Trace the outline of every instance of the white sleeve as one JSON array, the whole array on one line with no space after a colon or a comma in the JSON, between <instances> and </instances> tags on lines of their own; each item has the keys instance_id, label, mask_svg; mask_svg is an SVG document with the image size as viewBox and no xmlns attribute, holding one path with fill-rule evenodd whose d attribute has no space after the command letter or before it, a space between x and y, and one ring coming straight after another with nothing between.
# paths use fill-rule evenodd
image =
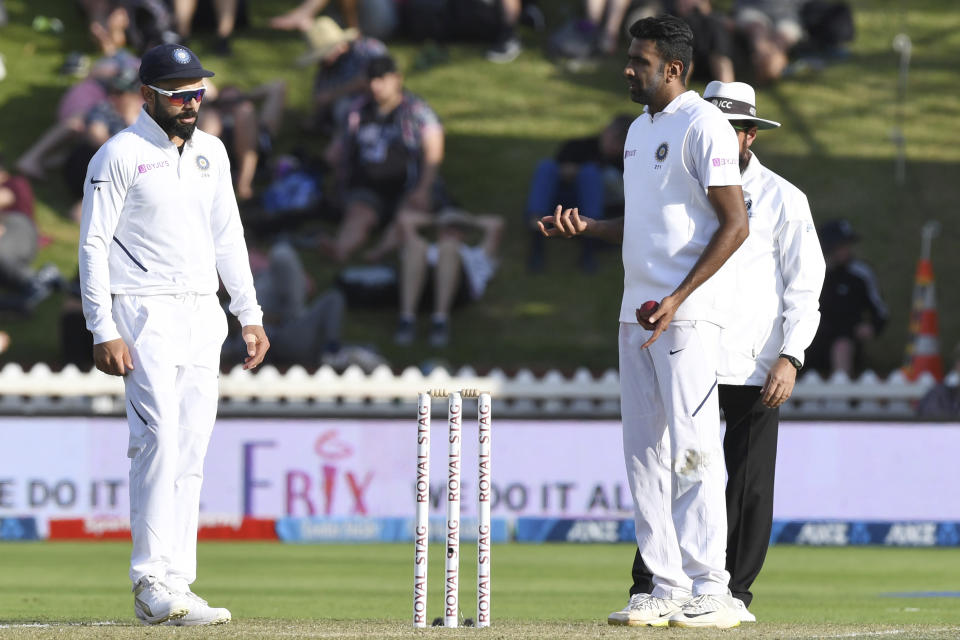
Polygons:
<instances>
[{"instance_id":1,"label":"white sleeve","mask_svg":"<svg viewBox=\"0 0 960 640\"><path fill-rule=\"evenodd\" d=\"M785 194L782 226L776 237L784 289L783 296L783 324L784 342L780 351L804 361L804 352L815 336L820 320L819 301L825 273L825 263L806 197L798 191L793 194Z\"/></svg>"},{"instance_id":2,"label":"white sleeve","mask_svg":"<svg viewBox=\"0 0 960 640\"><path fill-rule=\"evenodd\" d=\"M685 154L689 160L688 169L695 178L697 178L704 190L713 186L741 185L742 181L739 166L739 147L735 131L727 121L704 117L697 120L693 123L687 136Z\"/></svg>"},{"instance_id":3,"label":"white sleeve","mask_svg":"<svg viewBox=\"0 0 960 640\"><path fill-rule=\"evenodd\" d=\"M257 300L242 226L232 184L229 163L224 150L218 178L211 216L211 230L215 246L216 264L219 275L230 297L229 311L239 318L241 326L254 325L262 325L262 312Z\"/></svg>"},{"instance_id":4,"label":"white sleeve","mask_svg":"<svg viewBox=\"0 0 960 640\"><path fill-rule=\"evenodd\" d=\"M129 184L123 169L124 165L114 152L115 145L104 145L94 156L89 163L83 187L82 213L78 249L79 274L83 309L87 327L94 336L94 345L121 338L112 315L112 305L109 266L109 254L112 240L122 212Z\"/></svg>"}]
</instances>

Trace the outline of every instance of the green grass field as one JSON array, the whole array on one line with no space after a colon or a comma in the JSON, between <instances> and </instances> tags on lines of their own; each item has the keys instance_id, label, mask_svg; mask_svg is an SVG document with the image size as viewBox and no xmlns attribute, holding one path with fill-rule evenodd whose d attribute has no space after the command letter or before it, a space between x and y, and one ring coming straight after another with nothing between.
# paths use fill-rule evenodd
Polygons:
<instances>
[{"instance_id":1,"label":"green grass field","mask_svg":"<svg viewBox=\"0 0 960 640\"><path fill-rule=\"evenodd\" d=\"M875 266L892 313L888 329L869 351L868 365L884 374L902 363L920 226L928 219L940 219L945 229L934 245L933 263L939 278L940 322L944 354L960 339L960 288L941 285L960 269L960 253L950 249L960 241L956 203L960 198L960 129L956 126L960 97L956 89L956 60L960 59L960 15L953 0L852 0L858 32L849 59L818 72L790 78L757 93L760 113L785 125L780 131L762 133L754 148L765 164L787 176L808 194L816 221L847 216L864 237L860 253ZM603 256L598 274L586 276L576 268L576 247L550 246L547 272L533 277L524 270L527 241L521 222L526 186L537 158L552 154L559 140L595 133L614 112L637 110L627 99L619 57L605 61L595 72L573 75L561 71L542 54L543 35L522 31L526 50L516 62L503 66L487 63L478 44L450 47L449 62L420 72L411 70L419 46L403 42L390 45L408 73L408 87L428 99L442 117L447 133L447 155L442 172L458 199L470 210L499 213L509 222L502 267L484 302L454 316L452 346L440 352L418 342L413 350L393 346L394 311L351 311L345 325L346 341L377 344L396 368L431 358L479 368L616 367L615 326L623 278L617 249ZM56 72L69 50L91 51L91 43L72 4L57 0L6 0L11 23L0 32L0 53L5 56L8 76L0 85L0 151L15 159L53 120L58 99L72 81ZM252 27L236 35L233 58L218 58L210 52L211 40L201 35L190 42L221 83L247 87L280 77L289 81L290 111L278 147L284 151L298 144L318 152L324 142L297 129L309 91L311 73L292 64L305 47L300 38L266 28L268 19L297 1L250 2ZM0 326L13 334L13 345L4 360L58 363L57 319L62 299L54 295L30 319L0 314ZM55 172L37 186L40 227L54 240L37 261L53 260L68 274L75 270L77 229L63 217L71 198ZM904 124L908 162L906 184L894 182L897 57L890 44L901 28L912 37L913 47ZM29 25L35 15L57 15L68 25L65 34L35 33ZM579 0L553 0L543 3L553 26L583 2ZM308 255L318 287L330 283L335 270Z\"/></svg>"},{"instance_id":2,"label":"green grass field","mask_svg":"<svg viewBox=\"0 0 960 640\"><path fill-rule=\"evenodd\" d=\"M291 545L260 543L201 543L199 550L199 579L193 588L216 606L230 607L235 620L227 626L209 629L153 629L135 624L126 570L130 545L121 543L40 543L0 544L0 638L150 638L159 637L264 638L390 638L423 637L424 632L444 637L535 638L640 637L716 637L717 631L609 628L605 623L606 614L624 605L632 551L628 545L499 545L493 550L493 627L484 631L473 629L415 631L409 621L411 603L412 551L409 545ZM781 546L772 548L756 588L753 610L761 622L724 633L751 638L824 638L892 636L898 638L960 638L960 600L953 597L916 598L886 597L885 593L959 591L960 549L813 548ZM472 618L475 610L475 564L469 561L476 547L464 546L461 579L461 615ZM440 614L442 550L435 544L431 556L430 618Z\"/></svg>"}]
</instances>

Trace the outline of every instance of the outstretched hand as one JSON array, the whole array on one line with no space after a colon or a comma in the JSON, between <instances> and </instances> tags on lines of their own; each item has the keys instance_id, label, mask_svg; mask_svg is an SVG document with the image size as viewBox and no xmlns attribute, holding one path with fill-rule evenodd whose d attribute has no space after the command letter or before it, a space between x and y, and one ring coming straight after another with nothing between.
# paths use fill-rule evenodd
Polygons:
<instances>
[{"instance_id":1,"label":"outstretched hand","mask_svg":"<svg viewBox=\"0 0 960 640\"><path fill-rule=\"evenodd\" d=\"M567 238L573 237L581 234L587 229L589 218L584 217L580 217L578 208L569 208L564 210L562 205L558 205L553 215L543 217L537 221L538 227L543 235L547 237L552 237L560 235Z\"/></svg>"}]
</instances>

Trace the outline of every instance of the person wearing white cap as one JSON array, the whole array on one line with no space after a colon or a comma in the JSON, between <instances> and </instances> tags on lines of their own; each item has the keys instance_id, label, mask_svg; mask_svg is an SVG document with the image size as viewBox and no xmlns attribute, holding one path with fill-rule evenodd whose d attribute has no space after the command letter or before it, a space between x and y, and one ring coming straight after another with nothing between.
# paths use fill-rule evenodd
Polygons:
<instances>
[{"instance_id":1,"label":"person wearing white cap","mask_svg":"<svg viewBox=\"0 0 960 640\"><path fill-rule=\"evenodd\" d=\"M130 457L129 491L132 549L129 575L133 584L135 616L145 624L203 625L229 622L229 610L210 606L189 588L196 578L196 548L203 463L217 413L220 352L228 327L217 296L220 279L230 296L230 311L239 318L247 349L246 370L260 365L269 347L253 283L226 151L220 139L195 129L205 89L202 78L213 76L187 47L167 43L145 52L139 71L144 108L134 124L107 140L90 161L85 179L79 245L79 271L84 315L94 338L93 359L99 371L124 377Z\"/></svg>"},{"instance_id":2,"label":"person wearing white cap","mask_svg":"<svg viewBox=\"0 0 960 640\"><path fill-rule=\"evenodd\" d=\"M713 81L707 85L703 98L720 108L737 133L744 195L750 221L750 235L726 266L737 273L735 320L721 331L721 349L718 369L719 403L725 418L724 454L728 477L726 492L728 528L726 566L731 576L730 588L742 622L757 620L748 609L753 597L750 587L762 568L772 529L774 480L780 407L790 396L805 353L814 337L820 320L819 299L825 271L824 259L805 194L762 164L750 149L759 129L779 128L780 124L757 116L754 89L746 83ZM651 576L638 550L634 558L632 594L649 593L652 588ZM629 620L629 612L614 612L613 617Z\"/></svg>"},{"instance_id":3,"label":"person wearing white cap","mask_svg":"<svg viewBox=\"0 0 960 640\"><path fill-rule=\"evenodd\" d=\"M676 16L641 19L632 25L625 75L633 101L647 105L629 129L624 148L624 218L599 220L579 216L579 210L557 208L554 215L541 218L541 233L568 237L583 234L623 243L624 291L619 320L619 347L624 460L633 499L637 544L653 574L653 592L636 596L628 605L638 625L725 628L741 624L728 589L729 575L725 569L726 519L724 504L724 471L716 376L720 334L734 296L732 275L721 268L748 235L748 221L737 163L737 137L718 110L684 85L692 55L693 32Z\"/></svg>"}]
</instances>

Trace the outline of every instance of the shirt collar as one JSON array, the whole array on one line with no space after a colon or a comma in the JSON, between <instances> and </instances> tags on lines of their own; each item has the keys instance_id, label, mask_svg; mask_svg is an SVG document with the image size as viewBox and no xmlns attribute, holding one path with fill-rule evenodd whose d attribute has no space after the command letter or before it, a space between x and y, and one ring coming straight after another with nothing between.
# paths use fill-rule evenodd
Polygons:
<instances>
[{"instance_id":1,"label":"shirt collar","mask_svg":"<svg viewBox=\"0 0 960 640\"><path fill-rule=\"evenodd\" d=\"M751 151L751 156L746 167L742 173L742 183L745 184L750 180L759 174L762 170L762 166L756 154Z\"/></svg>"},{"instance_id":2,"label":"shirt collar","mask_svg":"<svg viewBox=\"0 0 960 640\"><path fill-rule=\"evenodd\" d=\"M680 107L694 100L699 100L700 98L696 91L688 90L678 95L656 115L663 114L668 114L676 112ZM649 106L645 104L643 112L649 114Z\"/></svg>"},{"instance_id":3,"label":"shirt collar","mask_svg":"<svg viewBox=\"0 0 960 640\"><path fill-rule=\"evenodd\" d=\"M159 125L147 111L144 105L138 118L132 127L136 132L149 141L163 148L175 146L168 135ZM193 140L187 140L185 146L190 145Z\"/></svg>"}]
</instances>

